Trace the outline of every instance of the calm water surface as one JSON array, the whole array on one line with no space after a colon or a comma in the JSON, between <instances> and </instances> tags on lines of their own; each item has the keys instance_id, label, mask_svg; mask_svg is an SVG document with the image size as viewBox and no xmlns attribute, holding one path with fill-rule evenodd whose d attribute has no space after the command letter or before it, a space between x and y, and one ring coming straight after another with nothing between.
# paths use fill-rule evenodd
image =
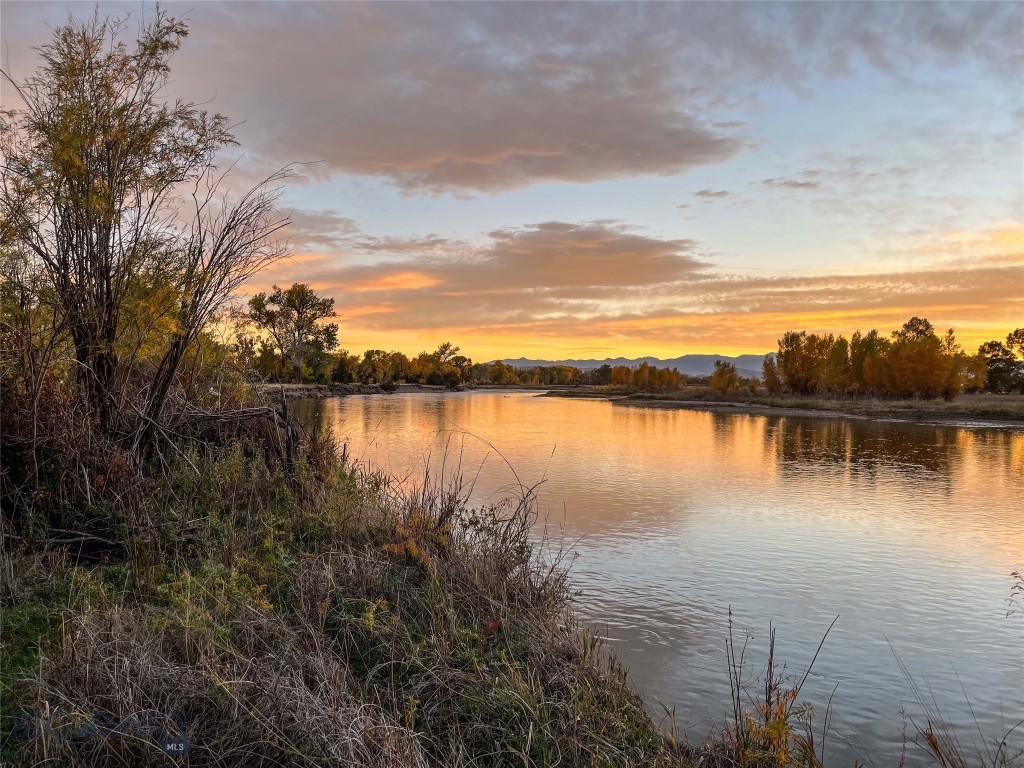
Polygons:
<instances>
[{"instance_id":1,"label":"calm water surface","mask_svg":"<svg viewBox=\"0 0 1024 768\"><path fill-rule=\"evenodd\" d=\"M349 444L351 455L403 477L421 475L427 460L437 469L447 450L447 465L476 478L472 499L479 504L499 500L517 486L509 464L525 485L543 481L538 493L541 507L579 555L572 568L583 619L605 631L654 712L675 705L679 726L698 739L725 717L729 701L723 653L730 606L738 638L749 637L753 671L762 670L770 624L777 629L777 653L794 675L802 674L832 620L839 617L812 671L803 696L820 710L832 696L831 765L897 765L905 714L920 720L922 710L899 666L901 660L920 689L968 745L999 738L1024 715L1024 616L1007 616L1012 573L1024 565L1024 431L993 428L964 428L849 419L784 417L616 406L608 402L536 397L534 393L491 392L352 397L304 403L306 415L323 419ZM1024 735L1019 728L1010 742L1024 748ZM908 766L922 762L911 747Z\"/></svg>"}]
</instances>

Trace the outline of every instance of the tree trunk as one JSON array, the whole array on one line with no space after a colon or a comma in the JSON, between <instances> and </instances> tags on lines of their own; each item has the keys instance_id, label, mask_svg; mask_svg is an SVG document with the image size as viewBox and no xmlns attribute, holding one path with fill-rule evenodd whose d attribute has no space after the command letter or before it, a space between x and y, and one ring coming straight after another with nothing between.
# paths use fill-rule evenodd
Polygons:
<instances>
[{"instance_id":1,"label":"tree trunk","mask_svg":"<svg viewBox=\"0 0 1024 768\"><path fill-rule=\"evenodd\" d=\"M112 434L116 416L113 398L113 389L118 360L116 354L111 350L104 350L86 330L79 328L72 331L75 342L79 389L91 421L104 434Z\"/></svg>"}]
</instances>

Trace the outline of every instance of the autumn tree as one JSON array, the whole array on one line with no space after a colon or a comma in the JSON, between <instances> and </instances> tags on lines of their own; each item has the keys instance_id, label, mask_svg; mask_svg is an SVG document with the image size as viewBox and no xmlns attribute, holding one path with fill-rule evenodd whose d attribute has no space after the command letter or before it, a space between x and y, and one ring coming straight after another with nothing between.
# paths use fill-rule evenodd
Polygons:
<instances>
[{"instance_id":1,"label":"autumn tree","mask_svg":"<svg viewBox=\"0 0 1024 768\"><path fill-rule=\"evenodd\" d=\"M444 342L432 353L421 353L418 359L420 367L427 366L423 374L427 383L434 385L442 385L449 388L456 388L463 380L465 375L472 366L472 361L467 357L459 354L461 348L450 342Z\"/></svg>"},{"instance_id":2,"label":"autumn tree","mask_svg":"<svg viewBox=\"0 0 1024 768\"><path fill-rule=\"evenodd\" d=\"M888 379L888 367L887 356L890 342L874 329L864 334L857 330L850 339L850 377L853 391L860 395L876 395L883 394L887 387Z\"/></svg>"},{"instance_id":3,"label":"autumn tree","mask_svg":"<svg viewBox=\"0 0 1024 768\"><path fill-rule=\"evenodd\" d=\"M820 336L803 332L789 331L779 341L777 357L777 366L786 388L800 394L814 394L822 384L828 356L832 348L834 341L832 336Z\"/></svg>"},{"instance_id":4,"label":"autumn tree","mask_svg":"<svg viewBox=\"0 0 1024 768\"><path fill-rule=\"evenodd\" d=\"M491 365L489 373L489 379L491 383L498 384L506 384L514 382L514 369L510 366L498 360Z\"/></svg>"},{"instance_id":5,"label":"autumn tree","mask_svg":"<svg viewBox=\"0 0 1024 768\"><path fill-rule=\"evenodd\" d=\"M96 15L86 22L71 21L54 32L51 42L37 49L43 64L34 75L13 84L20 103L0 113L0 242L14 245L42 284L36 298L54 311L56 334L68 338L79 398L91 424L104 434L134 436L135 447L148 442L159 428L163 410L185 356L229 296L249 275L286 253L273 236L288 222L274 213L276 174L233 202L220 192L214 159L218 151L234 142L224 116L166 97L171 58L189 32L185 23L158 11L131 48L120 39L126 24ZM139 321L166 320L167 336L141 360L140 344L126 348L133 300L148 302Z\"/></svg>"},{"instance_id":6,"label":"autumn tree","mask_svg":"<svg viewBox=\"0 0 1024 768\"><path fill-rule=\"evenodd\" d=\"M891 378L890 394L900 397L931 398L940 396L953 397L962 386L961 374L963 367L963 360L951 328L941 339L935 332L931 323L925 319L913 317L899 329L893 332L891 343L887 351L887 360Z\"/></svg>"},{"instance_id":7,"label":"autumn tree","mask_svg":"<svg viewBox=\"0 0 1024 768\"><path fill-rule=\"evenodd\" d=\"M848 342L843 336L839 336L831 345L825 360L822 381L824 388L833 394L845 395L851 384L851 367L849 353L850 347Z\"/></svg>"},{"instance_id":8,"label":"autumn tree","mask_svg":"<svg viewBox=\"0 0 1024 768\"><path fill-rule=\"evenodd\" d=\"M319 297L307 284L295 283L285 291L275 285L272 294L258 293L250 299L246 319L271 337L280 353L282 362L290 361L293 371L293 381L301 384L303 376L303 364L308 355L332 351L337 345L337 324L320 322L325 319L334 316L334 298Z\"/></svg>"},{"instance_id":9,"label":"autumn tree","mask_svg":"<svg viewBox=\"0 0 1024 768\"><path fill-rule=\"evenodd\" d=\"M440 365L451 363L460 351L460 347L455 345L451 342L442 342L432 355L436 362Z\"/></svg>"},{"instance_id":10,"label":"autumn tree","mask_svg":"<svg viewBox=\"0 0 1024 768\"><path fill-rule=\"evenodd\" d=\"M782 389L782 381L773 355L766 355L762 367L762 381L765 387L770 394L778 394Z\"/></svg>"},{"instance_id":11,"label":"autumn tree","mask_svg":"<svg viewBox=\"0 0 1024 768\"><path fill-rule=\"evenodd\" d=\"M388 383L394 380L391 362L391 357L388 352L380 349L370 349L365 351L362 359L358 367L358 380L365 384L378 383Z\"/></svg>"},{"instance_id":12,"label":"autumn tree","mask_svg":"<svg viewBox=\"0 0 1024 768\"><path fill-rule=\"evenodd\" d=\"M967 359L964 369L964 391L974 393L980 392L986 389L988 378L987 358L980 352Z\"/></svg>"},{"instance_id":13,"label":"autumn tree","mask_svg":"<svg viewBox=\"0 0 1024 768\"><path fill-rule=\"evenodd\" d=\"M732 363L720 360L714 361L714 368L711 378L711 387L717 391L727 395L737 391L741 385L741 381L736 368Z\"/></svg>"}]
</instances>

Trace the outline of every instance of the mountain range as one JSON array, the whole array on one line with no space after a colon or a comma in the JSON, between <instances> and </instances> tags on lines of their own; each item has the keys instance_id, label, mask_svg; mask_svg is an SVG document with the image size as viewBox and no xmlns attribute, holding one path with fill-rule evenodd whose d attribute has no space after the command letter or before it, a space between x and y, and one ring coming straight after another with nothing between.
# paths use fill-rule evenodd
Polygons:
<instances>
[{"instance_id":1,"label":"mountain range","mask_svg":"<svg viewBox=\"0 0 1024 768\"><path fill-rule=\"evenodd\" d=\"M628 358L620 357L600 360L590 359L540 360L523 358L502 360L503 363L519 368L526 368L538 366L566 365L585 370L592 370L606 364L614 367L623 365L633 367L638 366L645 362L652 366L664 368L677 368L681 374L696 376L707 376L713 372L715 360L733 363L739 375L746 378L760 377L764 355L746 354L733 357L713 354L688 354L676 358L664 359L653 357Z\"/></svg>"}]
</instances>

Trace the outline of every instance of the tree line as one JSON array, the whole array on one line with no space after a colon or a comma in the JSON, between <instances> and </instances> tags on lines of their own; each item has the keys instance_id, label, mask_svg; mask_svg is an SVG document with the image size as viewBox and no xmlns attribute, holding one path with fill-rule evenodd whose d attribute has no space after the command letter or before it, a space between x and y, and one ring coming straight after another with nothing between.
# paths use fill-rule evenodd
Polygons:
<instances>
[{"instance_id":1,"label":"tree line","mask_svg":"<svg viewBox=\"0 0 1024 768\"><path fill-rule=\"evenodd\" d=\"M887 337L874 330L864 333L857 331L849 337L789 331L779 340L777 354L765 356L761 382L770 394L789 393L804 395L856 396L890 398L952 398L961 392L1024 392L1024 348L1024 327L1011 332L1004 341L991 341L981 345L975 354L967 354L956 340L953 328L940 335L928 320L914 316Z\"/></svg>"},{"instance_id":2,"label":"tree line","mask_svg":"<svg viewBox=\"0 0 1024 768\"><path fill-rule=\"evenodd\" d=\"M254 296L243 314L235 348L241 364L264 380L378 384L417 383L454 387L465 384L596 385L647 391L674 391L686 386L706 386L725 394L764 389L771 394L825 395L846 397L919 398L951 398L963 391L1011 392L1024 390L1024 328L1013 331L1002 341L985 342L973 356L963 351L952 328L940 336L928 320L914 316L887 337L875 330L854 333L849 337L789 330L778 342L778 351L764 359L761 379L743 380L732 363L717 360L710 377L686 376L674 368L652 366L646 362L636 366L606 364L588 371L565 365L516 368L501 361L475 363L449 341L411 358L400 352L370 349L361 356L337 348L337 324L318 322L333 315L333 299L321 298L307 285L295 284L291 288ZM249 334L246 328L258 328L260 336Z\"/></svg>"},{"instance_id":3,"label":"tree line","mask_svg":"<svg viewBox=\"0 0 1024 768\"><path fill-rule=\"evenodd\" d=\"M381 384L416 383L452 387L469 384L526 385L604 385L652 391L677 389L687 384L706 383L706 378L685 376L674 368L652 366L647 361L637 366L613 366L606 364L589 371L566 365L515 367L500 361L475 363L450 341L443 342L434 351L423 351L412 358L399 351L369 349L359 355L338 347L338 325L325 321L334 316L334 299L319 296L309 285L297 283L286 289L275 286L270 294L258 293L249 300L245 311L235 313L235 340L231 350L241 368L263 381L298 383L304 382Z\"/></svg>"}]
</instances>

